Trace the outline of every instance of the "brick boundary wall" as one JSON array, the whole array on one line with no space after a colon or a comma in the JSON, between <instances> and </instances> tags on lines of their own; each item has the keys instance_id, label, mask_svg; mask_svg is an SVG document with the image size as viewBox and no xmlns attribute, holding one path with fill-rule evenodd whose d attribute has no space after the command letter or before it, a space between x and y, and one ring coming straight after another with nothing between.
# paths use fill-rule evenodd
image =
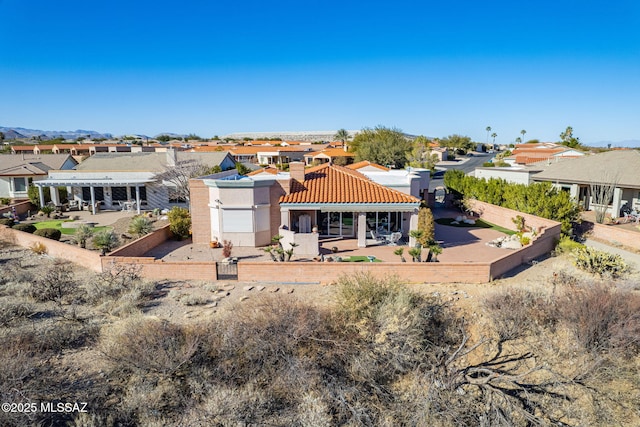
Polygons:
<instances>
[{"instance_id":1,"label":"brick boundary wall","mask_svg":"<svg viewBox=\"0 0 640 427\"><path fill-rule=\"evenodd\" d=\"M30 233L20 231L4 226L0 226L0 240L15 244L23 247L28 248L33 244L38 242L45 245L51 257L64 259L70 261L97 272L102 272L102 258L98 252L80 248L80 247L61 242L51 239L34 235Z\"/></svg>"},{"instance_id":2,"label":"brick boundary wall","mask_svg":"<svg viewBox=\"0 0 640 427\"><path fill-rule=\"evenodd\" d=\"M119 248L108 254L109 257L140 257L152 249L163 243L167 240L172 237L169 223L161 228L129 243Z\"/></svg>"},{"instance_id":3,"label":"brick boundary wall","mask_svg":"<svg viewBox=\"0 0 640 427\"><path fill-rule=\"evenodd\" d=\"M0 217L4 213L10 212L13 210L10 208L14 207L16 208L16 212L19 216L26 214L30 211L37 214L38 208L33 205L30 201L23 201L21 202L17 202L4 208L0 208Z\"/></svg>"},{"instance_id":4,"label":"brick boundary wall","mask_svg":"<svg viewBox=\"0 0 640 427\"><path fill-rule=\"evenodd\" d=\"M206 262L186 261L174 261L168 262L150 257L111 256L101 257L102 264L102 268L105 272L114 265L137 265L141 267L140 275L146 279L173 280L192 280L217 281L217 263L210 261Z\"/></svg>"},{"instance_id":5,"label":"brick boundary wall","mask_svg":"<svg viewBox=\"0 0 640 427\"><path fill-rule=\"evenodd\" d=\"M602 224L589 222L589 225L591 236L595 238L610 242L614 245L623 245L640 251L640 232L636 232L628 230L617 228L613 226Z\"/></svg>"},{"instance_id":6,"label":"brick boundary wall","mask_svg":"<svg viewBox=\"0 0 640 427\"><path fill-rule=\"evenodd\" d=\"M252 282L279 282L288 281L292 283L329 283L337 281L343 275L368 272L377 277L385 277L394 276L408 283L439 283L443 282L482 283L489 282L491 278L491 263L406 263L390 262L378 263L328 262L243 262L238 263L238 280Z\"/></svg>"}]
</instances>

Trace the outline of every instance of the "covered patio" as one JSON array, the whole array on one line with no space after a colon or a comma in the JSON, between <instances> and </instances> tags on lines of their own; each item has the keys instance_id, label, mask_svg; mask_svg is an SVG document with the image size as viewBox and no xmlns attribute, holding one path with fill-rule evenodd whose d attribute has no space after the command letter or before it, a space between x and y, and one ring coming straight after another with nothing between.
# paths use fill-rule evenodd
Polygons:
<instances>
[{"instance_id":1,"label":"covered patio","mask_svg":"<svg viewBox=\"0 0 640 427\"><path fill-rule=\"evenodd\" d=\"M72 210L90 210L94 215L103 208L113 210L123 210L134 211L140 215L142 205L147 203L147 193L145 184L155 183L155 179L147 178L105 177L104 178L82 177L55 178L51 177L33 183L38 187L40 204L44 206L44 187L50 188L51 202L56 206L63 207L58 187L67 187L68 203L66 208Z\"/></svg>"}]
</instances>

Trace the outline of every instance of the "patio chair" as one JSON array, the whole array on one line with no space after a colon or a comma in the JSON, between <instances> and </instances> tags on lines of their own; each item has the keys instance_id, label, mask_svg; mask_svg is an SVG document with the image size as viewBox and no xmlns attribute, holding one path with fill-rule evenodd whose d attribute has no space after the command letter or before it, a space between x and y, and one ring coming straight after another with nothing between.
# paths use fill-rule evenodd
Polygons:
<instances>
[{"instance_id":1,"label":"patio chair","mask_svg":"<svg viewBox=\"0 0 640 427\"><path fill-rule=\"evenodd\" d=\"M377 241L378 242L386 240L381 236L377 234L374 230L370 230L369 232L372 239Z\"/></svg>"},{"instance_id":2,"label":"patio chair","mask_svg":"<svg viewBox=\"0 0 640 427\"><path fill-rule=\"evenodd\" d=\"M391 235L389 243L391 244L389 245L397 245L397 243L401 240L402 236L402 233L400 232L393 232Z\"/></svg>"}]
</instances>

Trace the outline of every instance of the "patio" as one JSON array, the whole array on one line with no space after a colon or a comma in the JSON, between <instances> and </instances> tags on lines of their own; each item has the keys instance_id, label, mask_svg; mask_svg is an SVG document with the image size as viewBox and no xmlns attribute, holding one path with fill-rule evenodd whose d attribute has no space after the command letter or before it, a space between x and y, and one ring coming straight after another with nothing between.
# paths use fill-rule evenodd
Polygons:
<instances>
[{"instance_id":1,"label":"patio","mask_svg":"<svg viewBox=\"0 0 640 427\"><path fill-rule=\"evenodd\" d=\"M457 227L442 225L435 223L435 235L443 249L442 254L438 255L438 260L442 262L490 262L505 255L508 250L487 246L487 242L505 235L495 230L469 227ZM358 248L358 240L354 238L327 238L320 240L320 255L345 257L356 256L373 256L385 262L400 262L400 257L393 252L399 248L404 248L404 258L411 263L411 257L408 253L410 247L406 245L395 245L377 244L363 248ZM223 259L221 247L213 249L204 244L192 244L190 239L183 241L168 241L143 255L167 261L219 261ZM232 257L238 258L238 262L246 261L271 261L271 257L260 248L244 247L234 247L232 251ZM434 209L434 218L453 217L460 215L459 211L444 209ZM300 258L294 254L292 261L314 261L310 258ZM423 249L423 259L427 254L427 250ZM333 247L338 248L334 253Z\"/></svg>"}]
</instances>

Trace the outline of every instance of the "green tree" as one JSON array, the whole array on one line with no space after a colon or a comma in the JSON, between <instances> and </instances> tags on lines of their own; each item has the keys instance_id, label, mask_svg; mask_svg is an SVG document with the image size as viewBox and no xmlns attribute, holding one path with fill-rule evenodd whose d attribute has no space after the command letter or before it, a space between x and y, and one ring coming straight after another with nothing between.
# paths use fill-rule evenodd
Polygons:
<instances>
[{"instance_id":1,"label":"green tree","mask_svg":"<svg viewBox=\"0 0 640 427\"><path fill-rule=\"evenodd\" d=\"M495 138L498 136L497 133L495 133L495 132L491 134L492 139L492 143L495 144Z\"/></svg>"},{"instance_id":2,"label":"green tree","mask_svg":"<svg viewBox=\"0 0 640 427\"><path fill-rule=\"evenodd\" d=\"M171 140L172 138L171 136L162 134L156 137L157 140L161 142L167 142Z\"/></svg>"},{"instance_id":3,"label":"green tree","mask_svg":"<svg viewBox=\"0 0 640 427\"><path fill-rule=\"evenodd\" d=\"M520 132L522 135L522 141L526 140L525 139L525 134L527 133L526 130L522 129L524 130L521 130Z\"/></svg>"},{"instance_id":4,"label":"green tree","mask_svg":"<svg viewBox=\"0 0 640 427\"><path fill-rule=\"evenodd\" d=\"M251 172L251 170L243 164L239 162L236 162L235 165L239 175L246 175Z\"/></svg>"},{"instance_id":5,"label":"green tree","mask_svg":"<svg viewBox=\"0 0 640 427\"><path fill-rule=\"evenodd\" d=\"M454 134L441 139L439 144L443 147L449 148L466 152L473 149L475 144L472 142L471 137Z\"/></svg>"},{"instance_id":6,"label":"green tree","mask_svg":"<svg viewBox=\"0 0 640 427\"><path fill-rule=\"evenodd\" d=\"M413 141L413 148L408 156L409 165L418 168L424 168L432 170L435 168L435 165L438 161L438 157L432 151L429 145L429 140L422 135L417 137Z\"/></svg>"},{"instance_id":7,"label":"green tree","mask_svg":"<svg viewBox=\"0 0 640 427\"><path fill-rule=\"evenodd\" d=\"M334 136L334 140L341 141L344 145L350 138L349 132L345 129L339 129Z\"/></svg>"},{"instance_id":8,"label":"green tree","mask_svg":"<svg viewBox=\"0 0 640 427\"><path fill-rule=\"evenodd\" d=\"M373 129L365 128L354 137L352 144L353 150L356 155L356 161L368 160L372 162L397 168L403 168L407 162L408 155L412 148L412 142L398 129L379 126Z\"/></svg>"},{"instance_id":9,"label":"green tree","mask_svg":"<svg viewBox=\"0 0 640 427\"><path fill-rule=\"evenodd\" d=\"M488 144L489 135L492 129L490 126L488 126L486 127L487 137L486 141Z\"/></svg>"},{"instance_id":10,"label":"green tree","mask_svg":"<svg viewBox=\"0 0 640 427\"><path fill-rule=\"evenodd\" d=\"M576 148L580 147L581 143L580 144L579 138L573 136L573 128L570 126L568 126L565 131L560 134L561 142L564 145L570 148Z\"/></svg>"}]
</instances>

